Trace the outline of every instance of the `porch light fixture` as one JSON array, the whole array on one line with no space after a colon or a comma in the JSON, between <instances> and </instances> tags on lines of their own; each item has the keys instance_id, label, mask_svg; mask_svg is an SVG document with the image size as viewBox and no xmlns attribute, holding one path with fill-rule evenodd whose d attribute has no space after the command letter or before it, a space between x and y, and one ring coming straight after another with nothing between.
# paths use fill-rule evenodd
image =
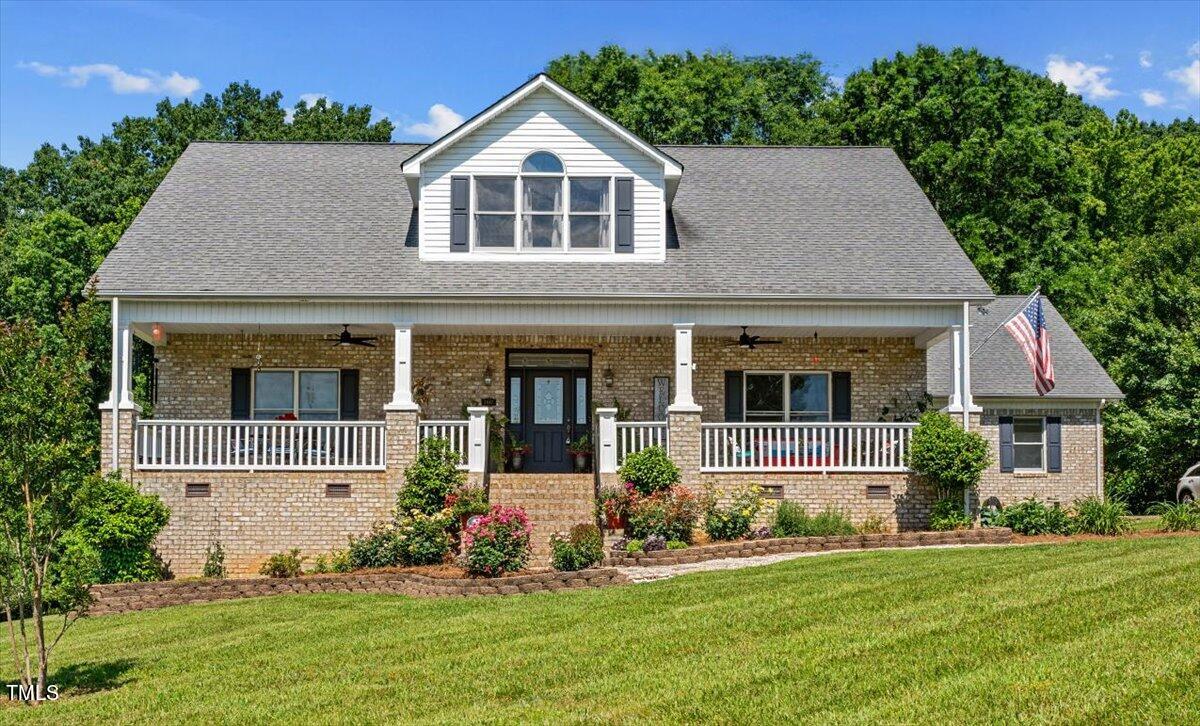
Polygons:
<instances>
[{"instance_id":1,"label":"porch light fixture","mask_svg":"<svg viewBox=\"0 0 1200 726\"><path fill-rule=\"evenodd\" d=\"M164 331L161 323L154 323L151 331L152 339L155 344L159 344L163 342L164 336Z\"/></svg>"},{"instance_id":2,"label":"porch light fixture","mask_svg":"<svg viewBox=\"0 0 1200 726\"><path fill-rule=\"evenodd\" d=\"M483 374L483 384L486 386L491 386L493 382L493 370L490 364L485 367Z\"/></svg>"},{"instance_id":3,"label":"porch light fixture","mask_svg":"<svg viewBox=\"0 0 1200 726\"><path fill-rule=\"evenodd\" d=\"M606 368L603 372L603 381L606 388L611 388L613 384L614 379L613 372L611 368Z\"/></svg>"}]
</instances>

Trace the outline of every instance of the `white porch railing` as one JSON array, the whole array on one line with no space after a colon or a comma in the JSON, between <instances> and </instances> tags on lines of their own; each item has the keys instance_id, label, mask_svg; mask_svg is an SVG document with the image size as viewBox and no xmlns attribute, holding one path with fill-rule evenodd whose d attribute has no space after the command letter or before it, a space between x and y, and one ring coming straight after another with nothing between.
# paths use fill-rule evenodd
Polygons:
<instances>
[{"instance_id":1,"label":"white porch railing","mask_svg":"<svg viewBox=\"0 0 1200 726\"><path fill-rule=\"evenodd\" d=\"M468 469L469 433L469 420L430 420L418 422L418 442L433 437L439 437L447 440L451 448L459 457L459 468L464 470Z\"/></svg>"},{"instance_id":2,"label":"white porch railing","mask_svg":"<svg viewBox=\"0 0 1200 726\"><path fill-rule=\"evenodd\" d=\"M617 466L621 465L629 454L635 453L651 446L659 446L668 450L668 427L666 421L636 422L624 422L618 421L615 426L616 430L617 456Z\"/></svg>"},{"instance_id":3,"label":"white porch railing","mask_svg":"<svg viewBox=\"0 0 1200 726\"><path fill-rule=\"evenodd\" d=\"M386 463L386 433L383 421L250 421L187 420L150 420L138 421L134 433L134 466L146 470L384 470Z\"/></svg>"},{"instance_id":4,"label":"white porch railing","mask_svg":"<svg viewBox=\"0 0 1200 726\"><path fill-rule=\"evenodd\" d=\"M702 447L701 470L715 472L729 471L860 472L907 472L904 459L916 423L702 423Z\"/></svg>"}]
</instances>

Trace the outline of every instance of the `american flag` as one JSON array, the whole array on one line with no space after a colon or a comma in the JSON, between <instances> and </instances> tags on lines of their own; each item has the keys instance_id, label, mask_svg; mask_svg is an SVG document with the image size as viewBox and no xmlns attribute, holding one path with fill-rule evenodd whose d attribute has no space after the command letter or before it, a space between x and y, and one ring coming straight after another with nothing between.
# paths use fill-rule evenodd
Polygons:
<instances>
[{"instance_id":1,"label":"american flag","mask_svg":"<svg viewBox=\"0 0 1200 726\"><path fill-rule=\"evenodd\" d=\"M1034 375L1034 386L1039 396L1044 396L1054 388L1055 382L1053 363L1050 347L1049 333L1046 327L1042 299L1039 290L1035 290L1022 307L1003 326L1022 348L1030 368Z\"/></svg>"}]
</instances>

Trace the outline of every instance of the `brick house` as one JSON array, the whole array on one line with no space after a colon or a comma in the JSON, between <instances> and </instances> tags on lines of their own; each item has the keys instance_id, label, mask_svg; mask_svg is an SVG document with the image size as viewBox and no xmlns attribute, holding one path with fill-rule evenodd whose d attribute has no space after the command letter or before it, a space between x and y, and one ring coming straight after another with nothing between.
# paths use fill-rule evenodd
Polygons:
<instances>
[{"instance_id":1,"label":"brick house","mask_svg":"<svg viewBox=\"0 0 1200 726\"><path fill-rule=\"evenodd\" d=\"M887 148L839 148L650 146L541 74L433 144L192 143L97 272L98 291L113 308L113 380L110 400L102 405L104 461L168 503L173 518L157 544L178 575L198 572L208 543L222 542L232 571L251 572L266 555L294 546L312 554L340 547L387 515L420 439L434 434L452 440L472 481L487 484L492 500L527 507L536 522L539 550L550 532L592 518L595 487L612 480L623 457L652 443L666 446L690 485L751 480L812 507L839 506L858 520L877 515L895 527L920 527L932 502L902 463L913 424L898 413L929 393L968 427L982 427L1000 448L1019 446L1020 472L990 472L980 496L1005 501L1030 494L1067 501L1101 487L1099 406L1121 395L1057 314L1052 315L1061 390L1038 400L1014 343L1003 332L968 354L1011 301L996 299L895 154ZM132 337L153 344L155 380L151 417L131 400ZM486 456L490 413L528 449L519 466ZM586 435L591 456L574 457L567 447Z\"/></svg>"}]
</instances>

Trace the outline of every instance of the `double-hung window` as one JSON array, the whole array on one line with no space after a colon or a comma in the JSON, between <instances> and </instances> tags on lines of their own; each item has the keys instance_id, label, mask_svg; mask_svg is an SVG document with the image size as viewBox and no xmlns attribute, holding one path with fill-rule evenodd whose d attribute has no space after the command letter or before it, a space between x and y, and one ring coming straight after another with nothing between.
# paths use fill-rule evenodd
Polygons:
<instances>
[{"instance_id":1,"label":"double-hung window","mask_svg":"<svg viewBox=\"0 0 1200 726\"><path fill-rule=\"evenodd\" d=\"M1040 417L1013 417L1013 441L1014 471L1039 472L1046 471L1045 419Z\"/></svg>"},{"instance_id":2,"label":"double-hung window","mask_svg":"<svg viewBox=\"0 0 1200 726\"><path fill-rule=\"evenodd\" d=\"M560 159L550 152L538 151L523 159L517 176L478 176L474 178L474 246L479 249L496 250L500 249L544 251L594 251L611 249L613 229L612 177L569 177Z\"/></svg>"},{"instance_id":3,"label":"double-hung window","mask_svg":"<svg viewBox=\"0 0 1200 726\"><path fill-rule=\"evenodd\" d=\"M255 371L253 378L253 405L252 418L256 420L274 420L284 418L296 418L300 420L337 420L339 416L339 372L335 370L289 370L268 369Z\"/></svg>"},{"instance_id":4,"label":"double-hung window","mask_svg":"<svg viewBox=\"0 0 1200 726\"><path fill-rule=\"evenodd\" d=\"M747 372L744 377L744 415L746 421L781 422L821 422L830 420L830 374L825 372Z\"/></svg>"}]
</instances>

